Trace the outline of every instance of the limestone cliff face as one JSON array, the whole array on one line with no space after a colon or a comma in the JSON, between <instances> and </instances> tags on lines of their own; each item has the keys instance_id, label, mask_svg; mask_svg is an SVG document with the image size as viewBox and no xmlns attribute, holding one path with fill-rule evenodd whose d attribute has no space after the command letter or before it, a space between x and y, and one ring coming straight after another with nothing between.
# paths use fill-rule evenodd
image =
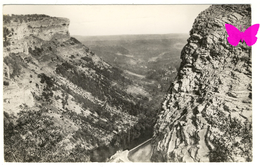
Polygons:
<instances>
[{"instance_id":1,"label":"limestone cliff face","mask_svg":"<svg viewBox=\"0 0 260 167\"><path fill-rule=\"evenodd\" d=\"M188 42L182 51L181 56L182 61L177 78L172 84L164 101L156 124L154 128L154 143L155 147L152 161L185 162L232 161L252 161L252 108L251 103L252 99L251 70L251 47L247 46L245 42L241 42L235 47L231 45L227 42L227 35L225 27L225 22L240 28L240 26L247 28L251 25L251 9L250 5L213 5L206 10L200 13L196 19L193 25Z\"/></svg>"},{"instance_id":2,"label":"limestone cliff face","mask_svg":"<svg viewBox=\"0 0 260 167\"><path fill-rule=\"evenodd\" d=\"M3 105L4 115L4 157L7 162L62 162L67 161L71 162L104 161L118 149L126 147L128 143L137 138L145 131L147 126L151 126L148 118L139 116L143 108L137 104L137 100L130 94L126 90L128 86L135 86L130 80L124 76L122 71L112 66L105 62L76 39L69 36L68 29L68 19L50 17L43 15L14 15L12 16L4 16L4 31L3 35L4 41L4 67Z\"/></svg>"},{"instance_id":3,"label":"limestone cliff face","mask_svg":"<svg viewBox=\"0 0 260 167\"><path fill-rule=\"evenodd\" d=\"M4 32L4 50L3 55L8 59L11 54L18 54L23 60L30 57L29 48L33 50L38 47L39 48L47 41L55 40L64 41L69 40L70 38L68 30L69 23L69 19L65 18L60 18L52 17L44 15L27 15L23 16L17 15L12 16L4 16L4 22L3 26ZM24 84L22 87L15 84L11 84L8 89L4 91L5 99L5 104L4 108L9 111L15 113L20 110L19 105L25 104L29 106L33 106L34 104L33 96L29 90L29 87ZM16 61L16 63L20 65L11 66L6 64L6 61L4 61L4 77L10 82L10 75L16 72L15 68L21 65L23 61ZM17 91L12 91L15 89Z\"/></svg>"},{"instance_id":4,"label":"limestone cliff face","mask_svg":"<svg viewBox=\"0 0 260 167\"><path fill-rule=\"evenodd\" d=\"M44 15L39 15L35 16L33 15L29 15L21 16L17 15L16 18L14 15L13 17L9 16L5 16L5 21L7 21L3 24L4 32L4 42L8 43L9 45L4 48L7 50L9 50L14 53L22 52L26 52L28 55L28 51L27 48L36 44L35 43L34 41L30 41L33 43L22 43L22 40L24 40L24 38L29 38L33 36L38 38L42 40L48 41L54 38L57 40L59 39L64 40L64 41L69 39L70 38L68 30L69 24L69 19L65 18L61 18L51 17Z\"/></svg>"},{"instance_id":5,"label":"limestone cliff face","mask_svg":"<svg viewBox=\"0 0 260 167\"><path fill-rule=\"evenodd\" d=\"M12 33L8 34L8 38L10 38L12 42L16 40L19 40L27 36L36 36L41 39L46 40L51 40L55 34L60 34L67 35L68 38L69 36L68 28L69 26L69 19L65 18L52 17L44 15L35 15L37 16L32 15L28 15L22 16L16 15L14 16L9 16L9 20L8 21L5 15L5 21L6 21L3 26L8 29ZM19 16L16 19L15 17ZM20 16L21 19L19 19Z\"/></svg>"}]
</instances>

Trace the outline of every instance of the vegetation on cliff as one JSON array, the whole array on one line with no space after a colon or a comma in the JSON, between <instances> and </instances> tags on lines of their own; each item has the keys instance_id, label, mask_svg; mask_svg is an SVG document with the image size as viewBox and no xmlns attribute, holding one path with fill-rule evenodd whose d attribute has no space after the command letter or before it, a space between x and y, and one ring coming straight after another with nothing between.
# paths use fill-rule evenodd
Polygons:
<instances>
[{"instance_id":1,"label":"vegetation on cliff","mask_svg":"<svg viewBox=\"0 0 260 167\"><path fill-rule=\"evenodd\" d=\"M213 5L200 13L194 22L188 41L181 53L182 62L176 79L170 88L165 100L162 105L162 109L154 128L154 141L156 144L152 160L157 161L180 162L237 162L252 161L252 99L251 51L251 47L247 46L245 42L240 42L236 48L227 42L227 34L225 28L225 23L231 24L235 26L245 25L246 29L251 23L251 9L250 5Z\"/></svg>"},{"instance_id":2,"label":"vegetation on cliff","mask_svg":"<svg viewBox=\"0 0 260 167\"><path fill-rule=\"evenodd\" d=\"M144 98L142 95L137 99L126 91L129 85L135 86L130 79L124 77L122 71L106 63L75 38L68 37L67 29L68 23L67 19L50 17L42 15L34 15L22 16L15 15L11 16L4 16L4 24L5 30L4 36L8 42L4 48L4 64L6 68L4 70L4 115L4 147L5 161L12 162L73 162L104 161L117 150L108 151L112 146L115 148L124 148L129 143L139 137L153 126L154 120L153 116L154 112L148 112L148 109L138 100ZM108 149L105 155L102 149Z\"/></svg>"}]
</instances>

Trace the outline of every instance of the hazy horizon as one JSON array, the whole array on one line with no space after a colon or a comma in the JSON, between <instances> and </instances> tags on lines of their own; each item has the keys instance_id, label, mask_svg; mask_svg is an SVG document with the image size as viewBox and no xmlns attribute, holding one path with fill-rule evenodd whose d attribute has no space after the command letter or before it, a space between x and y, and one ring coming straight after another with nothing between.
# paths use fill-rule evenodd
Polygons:
<instances>
[{"instance_id":1,"label":"hazy horizon","mask_svg":"<svg viewBox=\"0 0 260 167\"><path fill-rule=\"evenodd\" d=\"M79 36L102 36L125 35L135 35L178 34L176 33L188 34L192 27L193 22L200 12L211 6L209 5L3 5L3 14L43 14L55 17L64 17L70 19L69 31L72 36L78 35Z\"/></svg>"},{"instance_id":2,"label":"hazy horizon","mask_svg":"<svg viewBox=\"0 0 260 167\"><path fill-rule=\"evenodd\" d=\"M118 34L104 35L100 34L102 35L75 35L71 34L71 36L75 36L90 37L105 36L136 36L134 35L138 36L141 35L139 36L145 35L143 36L148 35L146 36L151 35L151 36L155 35L153 36L160 35L176 35L174 34L179 35L179 34L184 35L189 35L189 32L185 33L168 33L154 34Z\"/></svg>"}]
</instances>

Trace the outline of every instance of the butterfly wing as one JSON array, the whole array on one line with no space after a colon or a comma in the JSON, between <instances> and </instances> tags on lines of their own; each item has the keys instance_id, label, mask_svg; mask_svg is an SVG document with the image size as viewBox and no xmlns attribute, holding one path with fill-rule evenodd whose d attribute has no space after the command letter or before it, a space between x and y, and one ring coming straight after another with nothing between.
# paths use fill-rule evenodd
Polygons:
<instances>
[{"instance_id":1,"label":"butterfly wing","mask_svg":"<svg viewBox=\"0 0 260 167\"><path fill-rule=\"evenodd\" d=\"M255 44L257 40L256 34L257 34L259 28L259 24L255 24L251 26L246 30L245 31L243 34L243 38L248 46L251 46Z\"/></svg>"},{"instance_id":2,"label":"butterfly wing","mask_svg":"<svg viewBox=\"0 0 260 167\"><path fill-rule=\"evenodd\" d=\"M226 29L227 33L229 36L230 37L227 37L228 42L232 45L235 46L237 46L240 41L241 37L241 32L234 26L230 24L225 24Z\"/></svg>"}]
</instances>

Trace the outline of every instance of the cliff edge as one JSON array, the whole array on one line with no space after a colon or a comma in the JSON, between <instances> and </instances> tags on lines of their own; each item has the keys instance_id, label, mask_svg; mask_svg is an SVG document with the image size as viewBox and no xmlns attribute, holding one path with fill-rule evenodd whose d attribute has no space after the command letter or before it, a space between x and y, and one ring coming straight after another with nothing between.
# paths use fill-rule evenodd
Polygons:
<instances>
[{"instance_id":1,"label":"cliff edge","mask_svg":"<svg viewBox=\"0 0 260 167\"><path fill-rule=\"evenodd\" d=\"M139 100L127 92L128 86L136 86L130 79L125 77L123 71L105 62L87 47L74 38L70 36L68 30L69 20L65 18L59 18L42 15L5 15L3 18L3 40L4 47L3 68L3 82L4 138L4 157L6 162L83 162L96 161L103 162L118 150L127 147L129 143L147 131L147 127L151 128L150 118L143 114L143 106L137 103Z\"/></svg>"},{"instance_id":2,"label":"cliff edge","mask_svg":"<svg viewBox=\"0 0 260 167\"><path fill-rule=\"evenodd\" d=\"M221 162L226 161L230 162L247 161L252 161L252 94L251 47L247 46L245 42L241 42L235 47L231 45L227 42L227 35L225 27L225 23L232 24L238 28L245 26L247 29L251 24L251 9L250 5L213 5L206 10L200 13L196 19L190 32L190 37L187 42L181 53L182 62L177 77L171 86L167 95L162 104L162 108L155 126L153 139L154 145L154 151L152 161L161 162Z\"/></svg>"}]
</instances>

